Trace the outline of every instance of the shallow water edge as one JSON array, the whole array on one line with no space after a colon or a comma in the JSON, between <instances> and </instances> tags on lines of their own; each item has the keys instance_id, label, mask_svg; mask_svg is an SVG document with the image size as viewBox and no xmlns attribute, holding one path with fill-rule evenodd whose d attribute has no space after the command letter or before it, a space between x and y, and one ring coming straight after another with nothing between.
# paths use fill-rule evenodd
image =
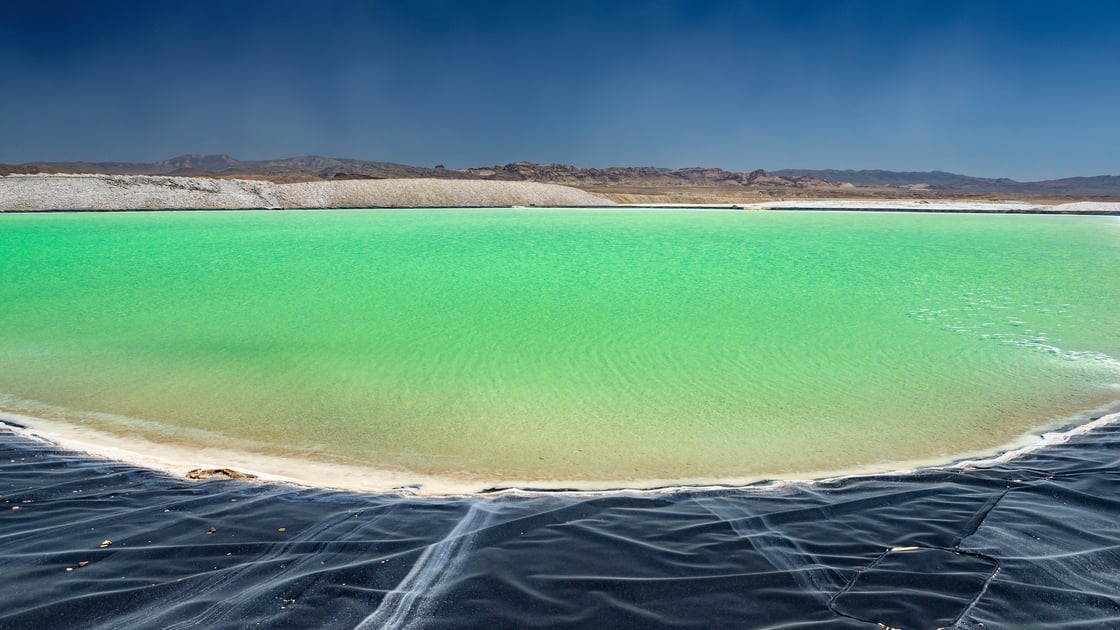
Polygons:
<instances>
[{"instance_id":1,"label":"shallow water edge","mask_svg":"<svg viewBox=\"0 0 1120 630\"><path fill-rule=\"evenodd\" d=\"M72 451L187 478L195 470L229 470L259 481L325 489L414 496L455 497L501 493L645 494L649 495L708 489L752 488L785 483L831 482L849 478L910 474L926 469L957 469L986 467L1005 463L1120 421L1120 401L1070 417L1049 422L1009 442L987 449L956 453L950 457L871 464L840 470L805 471L737 478L652 479L637 481L563 479L559 480L478 479L425 475L403 470L353 466L313 460L304 460L242 451L186 447L169 450L155 442L133 436L128 438L98 430L0 409L0 431Z\"/></svg>"}]
</instances>

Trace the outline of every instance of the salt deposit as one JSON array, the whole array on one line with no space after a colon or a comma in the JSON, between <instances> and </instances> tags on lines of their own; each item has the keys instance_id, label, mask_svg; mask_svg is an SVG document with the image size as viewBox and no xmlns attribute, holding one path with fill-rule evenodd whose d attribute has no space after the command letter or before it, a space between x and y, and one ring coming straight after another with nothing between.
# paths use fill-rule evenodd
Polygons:
<instances>
[{"instance_id":1,"label":"salt deposit","mask_svg":"<svg viewBox=\"0 0 1120 630\"><path fill-rule=\"evenodd\" d=\"M173 209L273 208L278 207L274 185L269 182L161 176L82 174L52 175L35 174L0 177L0 210L118 210Z\"/></svg>"},{"instance_id":2,"label":"salt deposit","mask_svg":"<svg viewBox=\"0 0 1120 630\"><path fill-rule=\"evenodd\" d=\"M883 199L853 199L831 200L816 200L774 201L740 205L743 209L754 210L782 209L859 210L940 211L1013 213L1020 212L1042 212L1092 214L1120 213L1120 203L1100 202L1081 202L1051 205L1020 201L964 201L948 199L897 200Z\"/></svg>"},{"instance_id":3,"label":"salt deposit","mask_svg":"<svg viewBox=\"0 0 1120 630\"><path fill-rule=\"evenodd\" d=\"M609 201L577 189L558 185L520 182L416 179L375 180L355 180L290 184L231 179L129 175L77 174L35 174L0 177L0 211L37 210L123 210L293 208L426 207L515 206L592 206L613 205Z\"/></svg>"},{"instance_id":4,"label":"salt deposit","mask_svg":"<svg viewBox=\"0 0 1120 630\"><path fill-rule=\"evenodd\" d=\"M591 206L614 205L612 202L575 188L551 184L521 182L427 179L387 179L383 180L350 180L277 185L277 192L282 207L297 208L417 207L495 207L518 206Z\"/></svg>"},{"instance_id":5,"label":"salt deposit","mask_svg":"<svg viewBox=\"0 0 1120 630\"><path fill-rule=\"evenodd\" d=\"M1120 213L1120 202L1076 202L1052 206L1048 209L1055 211L1068 212L1085 212Z\"/></svg>"},{"instance_id":6,"label":"salt deposit","mask_svg":"<svg viewBox=\"0 0 1120 630\"><path fill-rule=\"evenodd\" d=\"M773 201L745 205L745 209L841 209L862 210L866 209L883 210L975 211L997 211L1018 212L1035 210L1043 207L1038 204L1020 201L988 201L984 202L948 200L902 200L854 199L832 200L818 200Z\"/></svg>"}]
</instances>

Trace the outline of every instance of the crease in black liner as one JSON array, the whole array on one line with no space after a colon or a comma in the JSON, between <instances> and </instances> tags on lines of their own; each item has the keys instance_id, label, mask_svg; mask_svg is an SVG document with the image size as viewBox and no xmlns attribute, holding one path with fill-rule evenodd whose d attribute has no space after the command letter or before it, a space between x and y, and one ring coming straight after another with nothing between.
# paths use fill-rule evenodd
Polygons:
<instances>
[{"instance_id":1,"label":"crease in black liner","mask_svg":"<svg viewBox=\"0 0 1120 630\"><path fill-rule=\"evenodd\" d=\"M796 625L844 628L891 622L900 627L954 626L959 627L1109 627L1119 616L1120 564L1120 425L1106 423L1012 459L962 471L938 467L908 472L739 488L677 488L661 493L543 492L441 497L345 492L258 481L215 479L199 482L77 453L9 431L0 431L0 454L7 456L0 482L0 596L0 628L237 627L249 626L350 628L384 618L401 627L673 627L703 622L716 626L780 628Z\"/></svg>"}]
</instances>

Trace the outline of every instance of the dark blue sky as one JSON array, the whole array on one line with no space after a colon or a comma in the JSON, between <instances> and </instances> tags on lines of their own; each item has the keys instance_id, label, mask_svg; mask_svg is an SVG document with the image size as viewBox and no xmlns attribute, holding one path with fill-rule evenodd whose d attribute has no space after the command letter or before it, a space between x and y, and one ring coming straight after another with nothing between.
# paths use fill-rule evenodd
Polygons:
<instances>
[{"instance_id":1,"label":"dark blue sky","mask_svg":"<svg viewBox=\"0 0 1120 630\"><path fill-rule=\"evenodd\" d=\"M150 161L185 153L227 153L244 160L315 154L424 165L477 166L520 160L584 165L720 166L728 169L833 168L935 169L1029 180L1079 175L1120 174L1120 1L874 1L824 2L583 1L249 2L83 2L0 0L0 163L46 160Z\"/></svg>"}]
</instances>

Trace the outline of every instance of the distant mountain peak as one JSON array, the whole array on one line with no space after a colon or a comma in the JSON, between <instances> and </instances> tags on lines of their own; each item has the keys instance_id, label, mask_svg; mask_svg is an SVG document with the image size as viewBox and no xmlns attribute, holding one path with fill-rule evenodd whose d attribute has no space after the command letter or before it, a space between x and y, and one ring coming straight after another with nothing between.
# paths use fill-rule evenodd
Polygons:
<instances>
[{"instance_id":1,"label":"distant mountain peak","mask_svg":"<svg viewBox=\"0 0 1120 630\"><path fill-rule=\"evenodd\" d=\"M185 154L154 164L158 165L166 163L169 173L188 171L190 172L219 174L230 171L235 171L241 163L231 156L224 154L215 155Z\"/></svg>"}]
</instances>

